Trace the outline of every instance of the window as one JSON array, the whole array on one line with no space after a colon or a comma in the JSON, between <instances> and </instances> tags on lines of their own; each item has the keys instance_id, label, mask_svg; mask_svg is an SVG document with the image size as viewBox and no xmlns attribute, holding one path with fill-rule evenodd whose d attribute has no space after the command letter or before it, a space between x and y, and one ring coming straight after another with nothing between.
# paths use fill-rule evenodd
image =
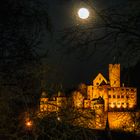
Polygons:
<instances>
[{"instance_id":1,"label":"window","mask_svg":"<svg viewBox=\"0 0 140 140\"><path fill-rule=\"evenodd\" d=\"M127 96L126 94L126 98L129 98L128 94Z\"/></svg>"},{"instance_id":2,"label":"window","mask_svg":"<svg viewBox=\"0 0 140 140\"><path fill-rule=\"evenodd\" d=\"M99 88L100 91L104 89L103 88Z\"/></svg>"},{"instance_id":3,"label":"window","mask_svg":"<svg viewBox=\"0 0 140 140\"><path fill-rule=\"evenodd\" d=\"M121 98L124 98L124 95L122 95Z\"/></svg>"},{"instance_id":4,"label":"window","mask_svg":"<svg viewBox=\"0 0 140 140\"><path fill-rule=\"evenodd\" d=\"M111 95L107 96L110 98L111 98Z\"/></svg>"},{"instance_id":5,"label":"window","mask_svg":"<svg viewBox=\"0 0 140 140\"><path fill-rule=\"evenodd\" d=\"M120 95L117 95L117 98L120 98Z\"/></svg>"},{"instance_id":6,"label":"window","mask_svg":"<svg viewBox=\"0 0 140 140\"><path fill-rule=\"evenodd\" d=\"M115 98L115 95L113 95L113 98Z\"/></svg>"},{"instance_id":7,"label":"window","mask_svg":"<svg viewBox=\"0 0 140 140\"><path fill-rule=\"evenodd\" d=\"M41 101L40 104L44 104L44 101Z\"/></svg>"},{"instance_id":8,"label":"window","mask_svg":"<svg viewBox=\"0 0 140 140\"><path fill-rule=\"evenodd\" d=\"M132 93L134 90L135 89L131 89Z\"/></svg>"}]
</instances>

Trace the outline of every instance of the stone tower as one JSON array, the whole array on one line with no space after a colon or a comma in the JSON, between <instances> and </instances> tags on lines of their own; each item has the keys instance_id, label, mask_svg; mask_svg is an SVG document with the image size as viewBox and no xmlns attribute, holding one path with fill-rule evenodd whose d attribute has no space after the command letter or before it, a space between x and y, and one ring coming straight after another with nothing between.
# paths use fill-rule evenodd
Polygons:
<instances>
[{"instance_id":1,"label":"stone tower","mask_svg":"<svg viewBox=\"0 0 140 140\"><path fill-rule=\"evenodd\" d=\"M48 99L47 94L44 90L41 95L40 102L40 110L41 112L46 111L47 111L47 105Z\"/></svg>"},{"instance_id":2,"label":"stone tower","mask_svg":"<svg viewBox=\"0 0 140 140\"><path fill-rule=\"evenodd\" d=\"M59 111L61 109L66 107L66 98L64 94L65 93L63 93L59 91L58 94L58 96L56 97L57 111Z\"/></svg>"},{"instance_id":3,"label":"stone tower","mask_svg":"<svg viewBox=\"0 0 140 140\"><path fill-rule=\"evenodd\" d=\"M102 128L104 125L104 99L101 97L100 97L94 100L95 117L95 124L96 128Z\"/></svg>"},{"instance_id":4,"label":"stone tower","mask_svg":"<svg viewBox=\"0 0 140 140\"><path fill-rule=\"evenodd\" d=\"M109 76L110 86L113 87L120 87L120 64L109 64Z\"/></svg>"}]
</instances>

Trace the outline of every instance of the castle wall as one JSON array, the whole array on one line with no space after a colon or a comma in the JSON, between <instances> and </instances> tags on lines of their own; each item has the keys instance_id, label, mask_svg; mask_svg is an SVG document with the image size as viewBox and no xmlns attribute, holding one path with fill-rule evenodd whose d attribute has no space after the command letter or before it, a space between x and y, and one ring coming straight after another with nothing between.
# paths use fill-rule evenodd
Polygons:
<instances>
[{"instance_id":1,"label":"castle wall","mask_svg":"<svg viewBox=\"0 0 140 140\"><path fill-rule=\"evenodd\" d=\"M91 85L89 86L87 86L87 96L89 100L90 98L90 101L93 97L93 86Z\"/></svg>"},{"instance_id":2,"label":"castle wall","mask_svg":"<svg viewBox=\"0 0 140 140\"><path fill-rule=\"evenodd\" d=\"M70 99L71 99L71 106L72 108L77 110L82 115L74 121L74 125L77 125L92 128L101 128L105 127L106 117L107 119L107 113L108 113L108 117L109 123L111 129L127 129L130 131L132 131L134 123L132 119L132 113L128 112L128 109L130 112L130 110L135 108L137 104L137 90L136 88L128 87L120 87L120 64L109 64L109 75L110 85L108 85L108 83L106 79L100 74L93 80L93 85L91 85L87 86L87 92L85 92L86 87L85 85L81 86L80 85L80 90L75 91ZM61 111L58 109L62 108L67 107L65 106L69 103L66 97L57 96L55 99L50 101L47 97L45 98L44 99L45 95L43 92L43 96L40 99L40 110L41 112L46 111L50 112L57 111ZM103 99L103 104L101 103L96 103L99 97ZM112 112L107 112L109 111L113 111ZM122 111L123 109L123 112L119 112ZM88 120L86 119L89 118Z\"/></svg>"},{"instance_id":3,"label":"castle wall","mask_svg":"<svg viewBox=\"0 0 140 140\"><path fill-rule=\"evenodd\" d=\"M121 87L119 88L112 88L108 89L108 93L109 109L119 108L118 109L120 108L121 110L121 108L126 109L131 109L135 107L137 103L136 101L137 97L137 92L136 88Z\"/></svg>"},{"instance_id":4,"label":"castle wall","mask_svg":"<svg viewBox=\"0 0 140 140\"><path fill-rule=\"evenodd\" d=\"M47 110L45 110L49 112L53 112L57 111L58 105L57 107L57 102L55 101L49 101L47 104Z\"/></svg>"},{"instance_id":5,"label":"castle wall","mask_svg":"<svg viewBox=\"0 0 140 140\"><path fill-rule=\"evenodd\" d=\"M46 111L47 110L47 106L48 98L40 98L40 111L43 112L41 111Z\"/></svg>"},{"instance_id":6,"label":"castle wall","mask_svg":"<svg viewBox=\"0 0 140 140\"><path fill-rule=\"evenodd\" d=\"M96 104L94 108L95 108L95 127L98 128L103 128L105 126L104 115L104 104Z\"/></svg>"},{"instance_id":7,"label":"castle wall","mask_svg":"<svg viewBox=\"0 0 140 140\"><path fill-rule=\"evenodd\" d=\"M67 101L66 97L57 97L56 103L57 105L57 110L61 109L66 107Z\"/></svg>"},{"instance_id":8,"label":"castle wall","mask_svg":"<svg viewBox=\"0 0 140 140\"><path fill-rule=\"evenodd\" d=\"M93 98L97 98L102 97L104 99L105 103L104 102L105 110L106 112L108 109L108 101L107 88L102 86L97 86L99 87L93 87Z\"/></svg>"},{"instance_id":9,"label":"castle wall","mask_svg":"<svg viewBox=\"0 0 140 140\"><path fill-rule=\"evenodd\" d=\"M110 129L119 129L123 130L132 131L132 130L134 126L134 120L132 120L132 113L128 112L108 112L108 118Z\"/></svg>"},{"instance_id":10,"label":"castle wall","mask_svg":"<svg viewBox=\"0 0 140 140\"><path fill-rule=\"evenodd\" d=\"M86 109L90 109L91 107L91 101L89 100L84 100L84 108Z\"/></svg>"},{"instance_id":11,"label":"castle wall","mask_svg":"<svg viewBox=\"0 0 140 140\"><path fill-rule=\"evenodd\" d=\"M75 91L73 94L72 101L73 99L73 106L77 108L83 108L84 106L84 97L79 91Z\"/></svg>"}]
</instances>

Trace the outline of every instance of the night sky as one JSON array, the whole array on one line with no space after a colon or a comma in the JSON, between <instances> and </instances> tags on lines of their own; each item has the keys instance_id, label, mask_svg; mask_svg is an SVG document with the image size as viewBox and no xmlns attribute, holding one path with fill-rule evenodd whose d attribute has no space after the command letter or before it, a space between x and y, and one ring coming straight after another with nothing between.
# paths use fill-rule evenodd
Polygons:
<instances>
[{"instance_id":1,"label":"night sky","mask_svg":"<svg viewBox=\"0 0 140 140\"><path fill-rule=\"evenodd\" d=\"M140 0L87 0L93 3L88 4L86 0L5 0L1 0L0 3L0 125L0 134L0 139L18 139L18 137L26 139L30 138L23 135L30 136L29 129L24 128L27 120L26 118L36 121L35 126L30 132L35 134L39 138L45 138L44 134L49 136L47 131L43 128L49 129L49 125L42 125L45 121L41 116L41 120L35 115L38 114L39 100L43 90L51 97L60 91L64 92L67 95L78 88L79 83L85 83L86 85L90 85L98 73L102 73L104 77L108 80L108 67L110 63L121 63L121 83L125 83L125 87L136 87L138 90L138 109L140 106L140 81L139 77L140 67ZM81 7L86 7L90 12L90 17L86 20L82 20L78 17L77 12ZM57 122L62 123L58 119L60 113L57 113ZM55 133L54 128L51 132L50 134ZM76 133L72 133L72 136L78 132L74 130ZM58 130L57 125L54 125ZM51 120L50 123L54 124ZM43 133L39 133L43 130Z\"/></svg>"},{"instance_id":2,"label":"night sky","mask_svg":"<svg viewBox=\"0 0 140 140\"><path fill-rule=\"evenodd\" d=\"M108 53L104 53L104 50L108 49L108 47L111 47L111 44L103 45L96 49L95 53L89 58L83 59L79 59L85 56L79 56L78 52L73 51L73 53L71 54L67 54L63 53L63 49L61 45L57 40L56 38L59 38L59 32L63 31L66 28L71 27L76 25L77 23L75 16L77 14L76 11L74 13L74 9L78 9L78 7L80 7L84 5L84 3L79 0L79 1L72 0L70 1L64 1L64 2L56 0L51 1L51 0L49 2L49 8L50 16L52 21L53 29L53 38L44 36L44 42L42 46L43 51L44 49L49 47L50 50L49 55L47 59L47 63L54 68L51 72L50 81L54 81L60 84L61 82L64 87L72 87L77 85L82 82L88 84L92 83L93 77L94 79L99 72L101 72L108 80L108 64L110 63L114 63L114 59L116 55L117 52L112 50L113 51ZM126 0L107 0L109 1L103 0L95 0L94 3L95 9L98 10L106 9L110 7L117 7L121 6L123 10L126 6L128 1ZM127 60L124 59L126 58L120 58L118 63L121 63L122 68L127 67L128 65ZM137 59L131 59L129 65L134 65L137 63ZM65 50L69 46L65 45L67 46L63 46ZM54 75L56 75L56 78L54 78ZM92 44L90 46L92 49Z\"/></svg>"},{"instance_id":3,"label":"night sky","mask_svg":"<svg viewBox=\"0 0 140 140\"><path fill-rule=\"evenodd\" d=\"M0 0L0 125L0 139L4 140L9 139L15 139L19 137L24 139L28 139L30 134L28 129L24 128L27 120L26 118L36 121L35 126L30 132L35 134L39 139L48 133L44 128L48 129L50 125L42 125L45 121L42 119L35 116L38 114L39 100L43 90L51 97L60 91L64 92L67 95L78 88L79 83L85 83L86 85L90 85L98 73L102 73L104 77L108 80L108 67L110 63L121 63L121 83L125 83L125 87L136 87L138 90L138 109L140 106L140 81L139 77L140 67L140 0L89 0L90 4L85 0ZM86 7L90 12L90 17L86 20L82 20L78 17L77 12L81 7ZM57 113L57 121L55 124L59 121L61 123L58 119L60 113ZM52 130L50 134L55 133L54 129ZM57 125L53 125L58 129ZM49 121L50 123L54 124L53 122ZM43 133L39 133L43 130Z\"/></svg>"},{"instance_id":4,"label":"night sky","mask_svg":"<svg viewBox=\"0 0 140 140\"><path fill-rule=\"evenodd\" d=\"M122 70L131 66L135 66L138 61L140 60L139 51L136 50L133 56L126 51L129 47L134 48L136 47L131 44L134 38L125 35L120 37L118 42L114 44L114 40L110 37L108 40L99 42L95 50L95 43L85 44L83 49L87 48L88 52L82 50L82 46L75 46L71 53L66 53L71 47L71 42L63 44L66 40L61 38L63 35L66 29L73 29L77 28L86 30L86 33L80 35L80 38L74 38L76 43L92 31L93 35L90 39L95 39L102 35L107 33L109 30L95 29L101 26L103 21L101 21L100 17L96 14L105 9L105 11L109 11L107 15L111 13L110 10L108 9L117 9L120 14L127 13L131 13L131 15L138 10L132 11L128 9L128 2L133 4L129 6L133 6L137 0L94 0L92 4L87 4L82 0L47 0L42 1L42 3L48 3L42 7L43 10L44 8L47 13L48 11L49 22L51 22L51 27L49 27L49 31L45 29L40 31L43 32L41 40L41 43L37 46L35 51L40 55L45 52L47 52L47 57L42 58L42 63L49 66L49 70L43 79L45 84L61 84L65 87L70 87L76 86L82 82L88 84L92 83L92 81L100 71L108 80L108 63L120 63ZM30 26L34 25L34 22L30 23L26 25L26 19L30 21L30 19L22 17L22 11L15 20L14 16L11 23L12 23L14 27L7 25L4 24L6 29L8 27L11 33L13 33L11 30L17 29L24 37L24 32L29 29L29 32L35 36L38 36L34 32ZM77 12L80 7L87 7L89 10L91 15L87 22L80 21L77 15ZM33 1L28 2L24 5L25 7L24 11L30 14L30 10L32 6L32 4L36 4L38 2L33 3ZM10 19L6 12L2 18L7 17L6 22ZM71 37L75 34L73 33L67 34L67 36ZM130 21L134 21L131 19L127 22L124 22L126 26ZM20 20L24 20L25 25L22 25ZM13 23L18 21L15 21L19 19L19 25ZM16 10L17 9L11 9L14 15ZM14 68L13 60L11 58L11 64ZM88 57L88 53L93 52L93 54ZM36 10L40 10L41 7L37 6ZM17 49L23 48L19 44ZM5 7L4 11L8 10L5 3ZM6 44L6 45L10 43L9 39ZM28 38L28 35L25 35L25 38ZM20 26L24 26L25 30ZM14 35L19 36L15 32ZM10 52L12 56L15 54ZM25 57L23 53L23 60ZM87 27L93 27L90 29ZM135 32L138 32L137 28ZM9 72L11 70L8 68ZM15 76L17 79L16 73ZM13 1L11 0L11 4ZM17 63L18 67L20 67ZM6 49L3 50L6 51Z\"/></svg>"}]
</instances>

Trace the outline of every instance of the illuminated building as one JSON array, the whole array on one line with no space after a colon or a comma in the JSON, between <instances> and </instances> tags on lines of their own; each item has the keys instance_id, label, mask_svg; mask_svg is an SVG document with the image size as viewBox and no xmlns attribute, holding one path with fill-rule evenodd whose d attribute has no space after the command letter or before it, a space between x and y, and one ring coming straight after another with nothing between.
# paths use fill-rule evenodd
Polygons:
<instances>
[{"instance_id":1,"label":"illuminated building","mask_svg":"<svg viewBox=\"0 0 140 140\"><path fill-rule=\"evenodd\" d=\"M137 105L137 89L133 87L125 87L123 83L121 87L120 78L120 64L109 64L109 80L108 80L100 73L96 76L91 85L80 84L79 89L73 92L71 98L71 105L73 108L94 110L95 112L95 127L97 128L101 128L105 126L106 116L107 112L108 114L109 123L112 129L113 128L120 128L122 124L122 121L127 121L129 117L130 119L129 112L129 111L134 109ZM68 98L64 96L61 92L57 93L59 94L52 99L54 100L50 100L45 92L43 92L41 97L40 100L40 112L47 112L60 111L58 110L67 106L68 102ZM124 116L121 114L125 114Z\"/></svg>"},{"instance_id":2,"label":"illuminated building","mask_svg":"<svg viewBox=\"0 0 140 140\"><path fill-rule=\"evenodd\" d=\"M89 100L91 100L100 96L104 99L105 103L105 111L108 111L108 108L111 112L111 110L118 109L118 110L133 109L136 107L137 103L137 89L132 87L124 87L124 84L121 88L120 83L120 64L109 64L109 80L108 82L100 72L95 79L93 81L93 85L91 85L87 86L87 95Z\"/></svg>"}]
</instances>

